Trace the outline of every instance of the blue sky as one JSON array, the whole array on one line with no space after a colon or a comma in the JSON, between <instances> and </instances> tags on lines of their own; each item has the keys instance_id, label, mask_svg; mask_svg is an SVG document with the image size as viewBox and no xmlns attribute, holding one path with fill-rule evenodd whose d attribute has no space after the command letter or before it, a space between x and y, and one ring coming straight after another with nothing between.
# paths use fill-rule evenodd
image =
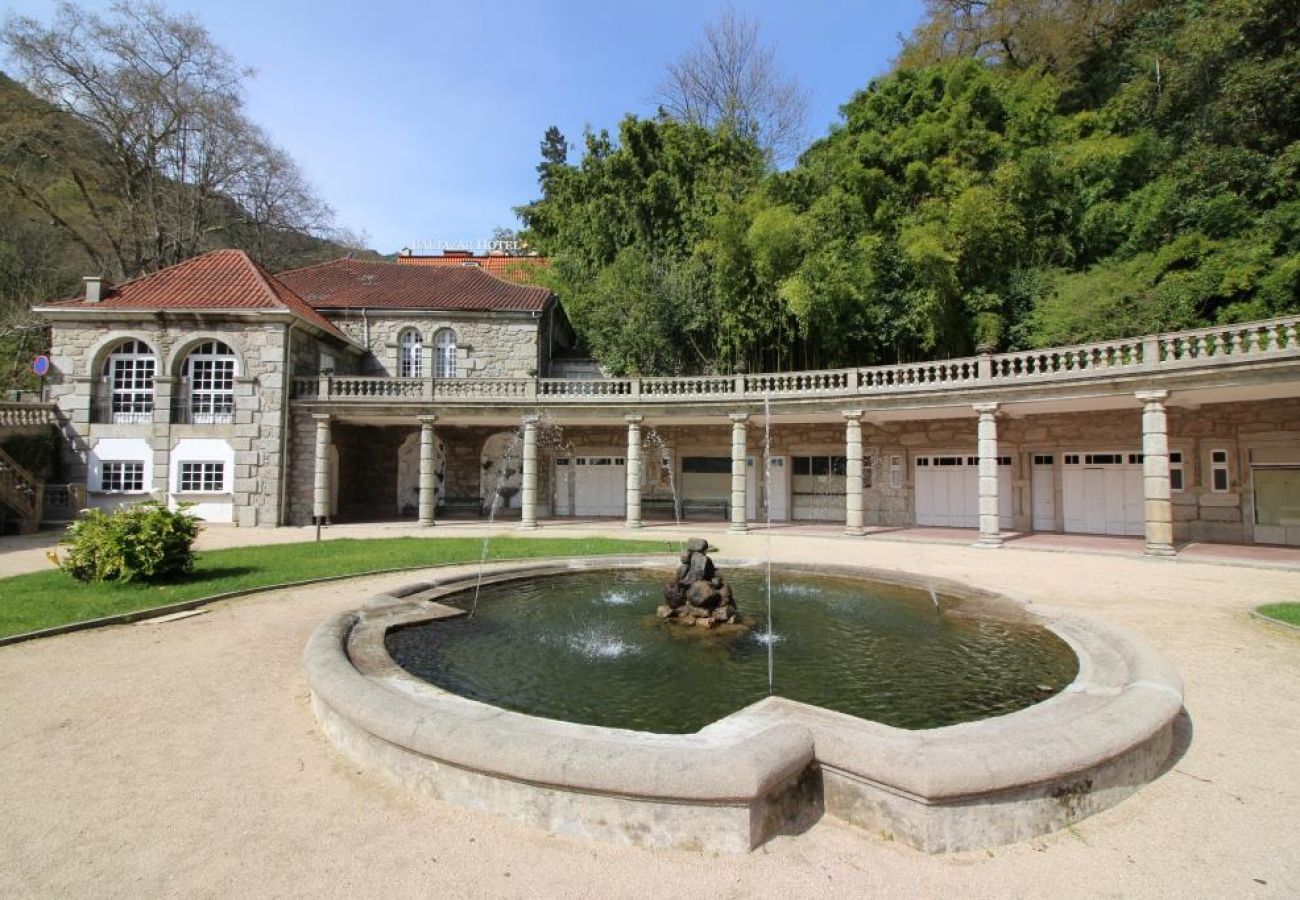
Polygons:
<instances>
[{"instance_id":1,"label":"blue sky","mask_svg":"<svg viewBox=\"0 0 1300 900\"><path fill-rule=\"evenodd\" d=\"M168 0L167 8L194 12L218 42L258 73L247 87L247 112L295 157L345 226L368 232L373 248L387 253L420 242L486 240L495 225L516 226L512 208L535 197L539 141L548 125L556 124L577 145L585 126L614 129L624 113L653 114L652 95L666 65L689 47L725 3L662 2L628 5L611 2L500 2L489 5L379 1L341 3L303 0ZM810 133L819 136L838 118L838 107L886 67L898 49L898 34L908 32L921 15L921 0L833 3L735 2L734 7L759 19L765 40L776 44L779 60L810 91ZM48 0L0 0L0 9L49 20L55 5Z\"/></svg>"}]
</instances>

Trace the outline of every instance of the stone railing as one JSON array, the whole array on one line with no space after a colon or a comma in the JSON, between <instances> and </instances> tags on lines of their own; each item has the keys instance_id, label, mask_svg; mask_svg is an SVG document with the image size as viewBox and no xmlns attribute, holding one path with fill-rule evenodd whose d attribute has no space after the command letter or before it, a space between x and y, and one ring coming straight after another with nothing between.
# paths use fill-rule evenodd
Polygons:
<instances>
[{"instance_id":1,"label":"stone railing","mask_svg":"<svg viewBox=\"0 0 1300 900\"><path fill-rule=\"evenodd\" d=\"M7 427L20 427L56 424L55 404L38 403L0 402L0 429Z\"/></svg>"},{"instance_id":2,"label":"stone railing","mask_svg":"<svg viewBox=\"0 0 1300 900\"><path fill-rule=\"evenodd\" d=\"M464 378L456 379L326 376L293 379L293 400L391 403L408 401L578 405L694 400L832 399L1007 386L1024 383L1076 380L1226 365L1278 357L1300 357L1300 316L1064 347L1036 349L947 360L831 370L782 373L618 378L591 380L542 378Z\"/></svg>"}]
</instances>

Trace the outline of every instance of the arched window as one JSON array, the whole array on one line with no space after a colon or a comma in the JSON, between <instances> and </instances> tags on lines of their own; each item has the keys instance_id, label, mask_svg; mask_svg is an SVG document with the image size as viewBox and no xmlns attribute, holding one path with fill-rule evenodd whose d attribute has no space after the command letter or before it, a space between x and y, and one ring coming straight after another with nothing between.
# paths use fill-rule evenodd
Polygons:
<instances>
[{"instance_id":1,"label":"arched window","mask_svg":"<svg viewBox=\"0 0 1300 900\"><path fill-rule=\"evenodd\" d=\"M435 378L456 378L456 364L457 336L454 330L446 328L437 332L434 343L435 367Z\"/></svg>"},{"instance_id":2,"label":"arched window","mask_svg":"<svg viewBox=\"0 0 1300 900\"><path fill-rule=\"evenodd\" d=\"M200 344L193 348L185 358L182 373L182 404L178 407L181 421L197 424L225 424L233 421L234 405L234 382L236 374L236 357L234 351L222 341L211 340Z\"/></svg>"},{"instance_id":3,"label":"arched window","mask_svg":"<svg viewBox=\"0 0 1300 900\"><path fill-rule=\"evenodd\" d=\"M415 329L405 329L399 337L399 377L417 378L422 377L422 358L423 340L419 331Z\"/></svg>"},{"instance_id":4,"label":"arched window","mask_svg":"<svg viewBox=\"0 0 1300 900\"><path fill-rule=\"evenodd\" d=\"M103 421L115 423L140 423L152 421L156 359L151 349L143 341L129 340L116 346L105 360L103 374L105 394L103 398Z\"/></svg>"}]
</instances>

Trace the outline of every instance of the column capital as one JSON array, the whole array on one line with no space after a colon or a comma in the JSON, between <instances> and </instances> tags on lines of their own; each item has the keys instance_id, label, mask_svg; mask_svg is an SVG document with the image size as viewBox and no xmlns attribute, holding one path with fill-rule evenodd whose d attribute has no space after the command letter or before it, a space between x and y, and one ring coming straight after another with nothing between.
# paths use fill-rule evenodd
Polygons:
<instances>
[{"instance_id":1,"label":"column capital","mask_svg":"<svg viewBox=\"0 0 1300 900\"><path fill-rule=\"evenodd\" d=\"M1145 404L1154 403L1162 403L1169 397L1169 390L1143 390L1134 393L1137 400Z\"/></svg>"},{"instance_id":2,"label":"column capital","mask_svg":"<svg viewBox=\"0 0 1300 900\"><path fill-rule=\"evenodd\" d=\"M417 417L422 426L432 426L439 418L437 414L422 414Z\"/></svg>"},{"instance_id":3,"label":"column capital","mask_svg":"<svg viewBox=\"0 0 1300 900\"><path fill-rule=\"evenodd\" d=\"M978 413L982 415L989 414L994 414L999 410L1000 404L996 402L973 403L973 409Z\"/></svg>"},{"instance_id":4,"label":"column capital","mask_svg":"<svg viewBox=\"0 0 1300 900\"><path fill-rule=\"evenodd\" d=\"M332 420L332 415L328 413L313 413L312 418L319 424L327 424Z\"/></svg>"},{"instance_id":5,"label":"column capital","mask_svg":"<svg viewBox=\"0 0 1300 900\"><path fill-rule=\"evenodd\" d=\"M863 420L863 410L859 409L855 409L853 410L843 410L842 413L843 417L848 421L861 423Z\"/></svg>"},{"instance_id":6,"label":"column capital","mask_svg":"<svg viewBox=\"0 0 1300 900\"><path fill-rule=\"evenodd\" d=\"M633 425L638 425L642 423L644 419L644 416L639 414L629 414L624 416L626 424Z\"/></svg>"},{"instance_id":7,"label":"column capital","mask_svg":"<svg viewBox=\"0 0 1300 900\"><path fill-rule=\"evenodd\" d=\"M730 413L729 417L733 425L741 424L742 425L748 422L750 415L749 413Z\"/></svg>"}]
</instances>

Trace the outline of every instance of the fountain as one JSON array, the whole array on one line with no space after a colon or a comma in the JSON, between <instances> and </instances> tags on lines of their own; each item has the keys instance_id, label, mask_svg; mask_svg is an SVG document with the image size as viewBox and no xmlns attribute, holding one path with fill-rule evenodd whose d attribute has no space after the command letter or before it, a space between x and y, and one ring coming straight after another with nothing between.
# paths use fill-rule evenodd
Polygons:
<instances>
[{"instance_id":1,"label":"fountain","mask_svg":"<svg viewBox=\"0 0 1300 900\"><path fill-rule=\"evenodd\" d=\"M657 608L657 617L678 623L712 629L718 626L734 626L747 627L739 615L731 586L724 583L708 553L708 541L701 538L694 538L687 541L673 580L664 586L665 603Z\"/></svg>"},{"instance_id":2,"label":"fountain","mask_svg":"<svg viewBox=\"0 0 1300 900\"><path fill-rule=\"evenodd\" d=\"M1176 671L1132 635L1099 622L937 578L851 566L783 564L778 585L783 663L779 695L772 693L770 649L777 636L717 622L735 618L733 595L758 596L768 578L760 561L723 559L729 583L721 583L706 542L696 538L680 560L634 558L503 563L429 584L394 589L324 623L310 641L304 658L315 712L324 733L344 752L407 788L571 836L656 846L745 853L807 814L824 814L932 853L985 848L1064 828L1117 802L1159 774L1171 751L1183 694ZM697 626L688 628L646 614L672 572L670 587Z\"/></svg>"}]
</instances>

